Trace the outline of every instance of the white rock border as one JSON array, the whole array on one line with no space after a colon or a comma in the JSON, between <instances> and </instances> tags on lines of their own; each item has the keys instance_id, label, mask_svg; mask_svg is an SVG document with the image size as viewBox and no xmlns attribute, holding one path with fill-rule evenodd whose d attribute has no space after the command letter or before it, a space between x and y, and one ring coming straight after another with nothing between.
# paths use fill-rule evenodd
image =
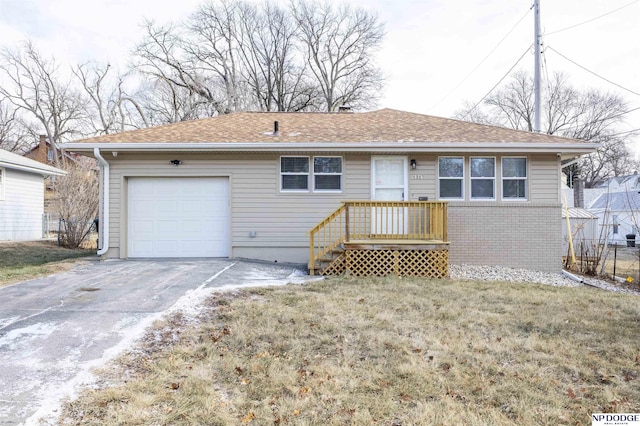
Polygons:
<instances>
[{"instance_id":1,"label":"white rock border","mask_svg":"<svg viewBox=\"0 0 640 426\"><path fill-rule=\"evenodd\" d=\"M585 284L580 283L567 278L560 273L551 273L497 266L482 266L462 264L463 265L451 265L449 266L450 278L458 280L494 281L517 282L538 283L555 286L576 287L587 285L610 291L636 295L640 295L640 291L631 289L627 289L596 278L580 276L584 279Z\"/></svg>"}]
</instances>

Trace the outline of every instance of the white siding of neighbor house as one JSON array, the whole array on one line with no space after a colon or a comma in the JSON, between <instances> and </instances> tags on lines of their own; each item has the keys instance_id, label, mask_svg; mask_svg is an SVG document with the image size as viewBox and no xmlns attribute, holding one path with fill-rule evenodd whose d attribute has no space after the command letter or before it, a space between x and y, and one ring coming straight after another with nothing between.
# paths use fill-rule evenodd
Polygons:
<instances>
[{"instance_id":1,"label":"white siding of neighbor house","mask_svg":"<svg viewBox=\"0 0 640 426\"><path fill-rule=\"evenodd\" d=\"M223 176L229 178L230 186L231 233L231 257L242 257L275 261L304 263L308 261L308 231L346 200L370 200L371 154L343 154L343 191L339 193L279 192L279 154L152 154L140 155L121 153L115 159L106 153L106 158L111 164L110 220L109 257L126 257L127 178L139 176ZM528 155L528 201L500 202L500 154L482 154L477 156L494 156L498 165L496 180L496 201L479 203L466 200L451 203L449 233L452 244L456 242L460 247L452 248L451 259L453 263L497 264L517 267L525 258L527 267L549 270L560 264L559 258L562 238L559 216L560 210L560 165L556 155ZM437 189L437 157L460 154L408 154L406 158L416 160L417 168L409 171L409 200L416 201L422 196L436 201ZM499 231L492 235L482 232L472 239L474 230L479 226L478 220L490 221L495 217L500 217ZM487 238L495 240L491 247L501 247L501 250L481 250L482 241ZM519 241L517 254L512 253L514 247L500 243L513 239L516 234ZM540 238L539 228L546 228L544 245L533 247ZM182 165L174 166L168 162L173 159L181 159ZM468 168L468 158L476 154L465 154L465 162ZM465 193L468 198L468 170ZM551 225L546 226L545 218L549 218ZM529 226L522 226L523 221L529 221Z\"/></svg>"},{"instance_id":2,"label":"white siding of neighbor house","mask_svg":"<svg viewBox=\"0 0 640 426\"><path fill-rule=\"evenodd\" d=\"M42 218L44 210L44 179L42 175L4 168L3 173L3 196L0 200L0 240L22 241L42 238Z\"/></svg>"}]
</instances>

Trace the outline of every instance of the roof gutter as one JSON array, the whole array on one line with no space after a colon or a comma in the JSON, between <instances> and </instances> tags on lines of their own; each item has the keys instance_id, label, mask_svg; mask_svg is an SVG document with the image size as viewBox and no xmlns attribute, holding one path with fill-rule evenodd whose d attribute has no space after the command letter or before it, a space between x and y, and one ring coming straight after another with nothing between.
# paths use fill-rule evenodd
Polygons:
<instances>
[{"instance_id":1,"label":"roof gutter","mask_svg":"<svg viewBox=\"0 0 640 426\"><path fill-rule=\"evenodd\" d=\"M109 163L101 156L99 147L94 147L93 154L102 167L102 176L103 180L102 184L103 192L103 196L100 201L100 215L102 218L102 238L99 240L102 242L101 247L97 252L98 255L102 256L108 251L109 245L109 186L110 168Z\"/></svg>"},{"instance_id":2,"label":"roof gutter","mask_svg":"<svg viewBox=\"0 0 640 426\"><path fill-rule=\"evenodd\" d=\"M224 142L217 143L205 142L192 142L178 143L174 142L134 143L121 142L109 143L67 143L63 145L65 149L77 152L88 151L92 149L101 149L111 151L138 151L151 150L155 152L172 151L192 151L196 152L215 151L237 151L258 152L291 151L311 150L319 152L326 151L338 152L342 151L409 152L423 152L427 150L431 152L528 152L555 153L586 153L594 151L599 145L594 143L540 143L486 142L482 143L466 142L427 142L399 141L397 142L353 142L349 143L331 142Z\"/></svg>"}]
</instances>

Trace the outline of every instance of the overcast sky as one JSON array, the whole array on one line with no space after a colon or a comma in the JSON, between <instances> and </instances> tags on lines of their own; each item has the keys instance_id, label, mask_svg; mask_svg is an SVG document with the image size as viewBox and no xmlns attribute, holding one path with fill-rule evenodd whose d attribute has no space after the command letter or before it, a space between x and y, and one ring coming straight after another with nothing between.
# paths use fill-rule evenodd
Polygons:
<instances>
[{"instance_id":1,"label":"overcast sky","mask_svg":"<svg viewBox=\"0 0 640 426\"><path fill-rule=\"evenodd\" d=\"M351 0L352 4L360 5L378 14L386 29L384 45L379 53L380 64L387 76L384 94L379 106L449 117L467 101L478 101L524 56L516 69L533 70L533 50L526 51L533 44L533 23L532 0ZM128 54L141 38L140 25L146 17L159 23L182 20L194 11L200 0L0 0L0 45L8 46L30 37L42 52L55 56L59 65L95 60L125 67ZM577 88L595 87L621 94L633 109L640 106L640 0L540 0L543 40L546 48L543 75L561 71L569 75ZM628 114L627 130L640 128L640 113ZM607 82L563 58L560 54L623 88Z\"/></svg>"}]
</instances>

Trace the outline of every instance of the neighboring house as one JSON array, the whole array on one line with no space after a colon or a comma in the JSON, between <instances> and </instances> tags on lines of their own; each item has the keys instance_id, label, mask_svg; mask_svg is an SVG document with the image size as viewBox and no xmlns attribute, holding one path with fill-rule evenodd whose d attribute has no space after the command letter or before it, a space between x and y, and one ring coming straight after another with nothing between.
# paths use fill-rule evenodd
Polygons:
<instances>
[{"instance_id":1,"label":"neighboring house","mask_svg":"<svg viewBox=\"0 0 640 426\"><path fill-rule=\"evenodd\" d=\"M54 149L46 136L41 135L39 139L39 144L24 154L24 157L46 164L53 166L56 165L56 162L54 154ZM65 152L62 150L58 150L58 159L57 164L62 165L64 163L76 164L80 161L82 161L80 156L72 152Z\"/></svg>"},{"instance_id":2,"label":"neighboring house","mask_svg":"<svg viewBox=\"0 0 640 426\"><path fill-rule=\"evenodd\" d=\"M627 240L626 235L633 234L637 237L640 231L639 227L640 223L640 194L637 189L631 191L619 192L605 192L598 197L589 208L590 212L598 216L599 225L606 228L607 232L603 234L603 243L605 240L610 244L618 244L625 245Z\"/></svg>"},{"instance_id":3,"label":"neighboring house","mask_svg":"<svg viewBox=\"0 0 640 426\"><path fill-rule=\"evenodd\" d=\"M0 150L0 240L11 240L15 241L39 239L43 236L44 195L45 189L44 179L49 176L59 176L64 175L64 171L4 150Z\"/></svg>"},{"instance_id":4,"label":"neighboring house","mask_svg":"<svg viewBox=\"0 0 640 426\"><path fill-rule=\"evenodd\" d=\"M611 244L626 244L626 234L638 234L638 226L640 219L640 203L637 195L640 190L640 175L619 176L611 178L594 188L584 189L585 206L590 212L598 216L600 225L606 228L607 232L602 232L602 242L606 241Z\"/></svg>"},{"instance_id":5,"label":"neighboring house","mask_svg":"<svg viewBox=\"0 0 640 426\"><path fill-rule=\"evenodd\" d=\"M448 246L448 261L459 264L500 265L549 271L561 270L562 240L560 185L561 161L595 151L596 144L558 137L385 109L366 113L298 113L244 112L96 137L65 144L64 148L98 158L102 170L101 255L110 258L179 257L239 257L281 262L308 262L315 251L308 234L315 226L337 218L344 201L359 201L349 204L355 210L348 211L337 224L349 238L355 227L369 221L370 231L357 231L359 236L398 237L414 235L407 230L420 219L425 232L414 234ZM427 206L423 217L411 216L412 208ZM374 220L383 225L373 233Z\"/></svg>"}]
</instances>

